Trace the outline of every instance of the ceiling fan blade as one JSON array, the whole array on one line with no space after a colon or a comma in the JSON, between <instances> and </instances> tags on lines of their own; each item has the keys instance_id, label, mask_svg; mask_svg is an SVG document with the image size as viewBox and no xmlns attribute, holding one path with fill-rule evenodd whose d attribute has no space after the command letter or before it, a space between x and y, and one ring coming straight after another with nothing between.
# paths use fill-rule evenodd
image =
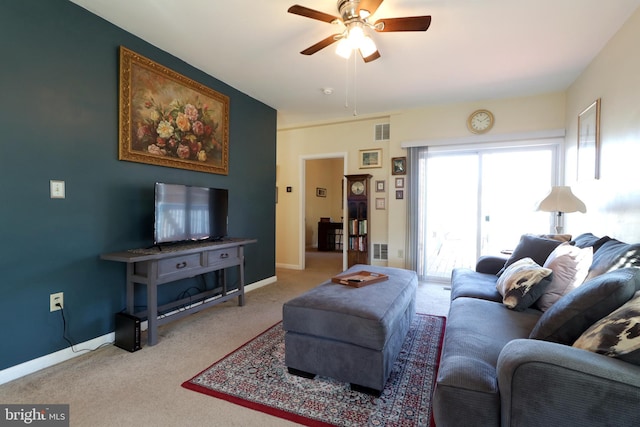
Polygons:
<instances>
[{"instance_id":1,"label":"ceiling fan blade","mask_svg":"<svg viewBox=\"0 0 640 427\"><path fill-rule=\"evenodd\" d=\"M361 9L362 10L366 10L372 15L374 14L381 4L382 4L383 0L360 0L357 10L358 15L359 14Z\"/></svg>"},{"instance_id":2,"label":"ceiling fan blade","mask_svg":"<svg viewBox=\"0 0 640 427\"><path fill-rule=\"evenodd\" d=\"M324 22L331 23L336 20L339 20L339 18L329 14L298 5L292 5L288 10L288 12L294 14L313 19L319 20Z\"/></svg>"},{"instance_id":3,"label":"ceiling fan blade","mask_svg":"<svg viewBox=\"0 0 640 427\"><path fill-rule=\"evenodd\" d=\"M311 55L328 46L332 44L337 41L337 39L342 35L338 34L334 34L313 45L299 53L306 55Z\"/></svg>"},{"instance_id":4,"label":"ceiling fan blade","mask_svg":"<svg viewBox=\"0 0 640 427\"><path fill-rule=\"evenodd\" d=\"M391 18L382 19L375 21L374 28L379 32L415 31L425 31L429 28L431 21L431 16L417 16L415 17Z\"/></svg>"},{"instance_id":5,"label":"ceiling fan blade","mask_svg":"<svg viewBox=\"0 0 640 427\"><path fill-rule=\"evenodd\" d=\"M373 61L381 57L381 56L378 50L377 49L374 53L366 57L363 56L363 59L365 63L368 63ZM362 56L362 53L361 54Z\"/></svg>"}]
</instances>

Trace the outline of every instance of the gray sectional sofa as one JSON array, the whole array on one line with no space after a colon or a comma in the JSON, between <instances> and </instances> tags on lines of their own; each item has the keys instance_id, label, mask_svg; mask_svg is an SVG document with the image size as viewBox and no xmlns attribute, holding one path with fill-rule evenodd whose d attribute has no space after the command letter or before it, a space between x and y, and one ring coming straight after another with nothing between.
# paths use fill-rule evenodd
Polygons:
<instances>
[{"instance_id":1,"label":"gray sectional sofa","mask_svg":"<svg viewBox=\"0 0 640 427\"><path fill-rule=\"evenodd\" d=\"M492 257L481 258L475 269L455 269L452 275L451 303L433 402L435 422L438 427L463 426L640 426L640 350L632 345L639 345L640 286L640 245L630 245L608 237L602 238L586 233L565 244L589 251L589 265L585 279L566 290L543 312L537 304L539 295L523 307L507 308L496 286L506 272L505 266L524 258L530 258L542 268L561 243L554 240L535 236L524 236L508 260ZM631 325L625 332L627 337L625 354L606 353L611 345L611 325ZM599 332L607 336L598 338L599 350L572 347L574 343ZM548 278L561 275L563 271L553 270ZM610 319L623 312L624 321Z\"/></svg>"}]
</instances>

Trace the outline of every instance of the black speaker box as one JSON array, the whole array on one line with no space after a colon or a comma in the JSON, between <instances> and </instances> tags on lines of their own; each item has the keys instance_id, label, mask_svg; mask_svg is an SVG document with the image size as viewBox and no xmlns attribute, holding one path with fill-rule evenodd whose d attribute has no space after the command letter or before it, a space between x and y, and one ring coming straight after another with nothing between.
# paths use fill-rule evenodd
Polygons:
<instances>
[{"instance_id":1,"label":"black speaker box","mask_svg":"<svg viewBox=\"0 0 640 427\"><path fill-rule=\"evenodd\" d=\"M140 338L140 328L141 322L138 317L124 313L117 313L115 316L115 345L130 352L134 352L141 349Z\"/></svg>"}]
</instances>

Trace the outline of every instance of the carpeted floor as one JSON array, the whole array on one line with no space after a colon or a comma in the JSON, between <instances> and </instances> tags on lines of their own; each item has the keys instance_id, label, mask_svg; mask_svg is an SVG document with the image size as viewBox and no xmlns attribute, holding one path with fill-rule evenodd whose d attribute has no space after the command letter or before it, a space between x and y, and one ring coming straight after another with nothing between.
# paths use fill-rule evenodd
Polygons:
<instances>
[{"instance_id":1,"label":"carpeted floor","mask_svg":"<svg viewBox=\"0 0 640 427\"><path fill-rule=\"evenodd\" d=\"M245 307L238 307L236 301L231 301L160 327L158 345L151 347L144 345L146 337L143 333L143 349L132 354L114 346L109 346L0 386L0 401L4 403L53 403L70 404L71 426L187 426L258 426L262 427L295 425L295 423L188 390L180 386L184 381L242 345L282 319L282 304L290 299L315 286L343 270L339 253L310 253L305 271L277 269L277 283L248 292ZM443 285L419 284L416 311L443 316L447 314L449 293ZM74 310L72 306L64 308L70 312Z\"/></svg>"}]
</instances>

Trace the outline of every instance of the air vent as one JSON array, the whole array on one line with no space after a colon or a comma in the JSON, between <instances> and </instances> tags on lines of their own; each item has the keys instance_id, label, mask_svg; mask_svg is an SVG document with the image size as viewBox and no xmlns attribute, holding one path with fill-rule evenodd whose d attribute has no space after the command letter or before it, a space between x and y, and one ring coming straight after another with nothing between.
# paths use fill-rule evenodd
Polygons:
<instances>
[{"instance_id":1,"label":"air vent","mask_svg":"<svg viewBox=\"0 0 640 427\"><path fill-rule=\"evenodd\" d=\"M376 124L375 127L375 140L376 142L381 141L388 141L390 138L390 124L386 123L387 124Z\"/></svg>"},{"instance_id":2,"label":"air vent","mask_svg":"<svg viewBox=\"0 0 640 427\"><path fill-rule=\"evenodd\" d=\"M374 243L373 246L373 259L376 260L388 260L388 245L386 244Z\"/></svg>"}]
</instances>

